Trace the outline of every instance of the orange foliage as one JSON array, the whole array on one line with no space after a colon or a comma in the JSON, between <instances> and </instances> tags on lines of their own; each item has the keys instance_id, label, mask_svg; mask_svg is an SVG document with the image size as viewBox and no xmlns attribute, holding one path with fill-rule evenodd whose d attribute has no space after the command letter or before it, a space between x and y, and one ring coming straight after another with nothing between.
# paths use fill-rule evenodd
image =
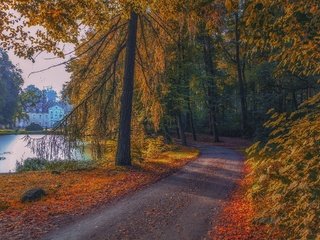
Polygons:
<instances>
[{"instance_id":1,"label":"orange foliage","mask_svg":"<svg viewBox=\"0 0 320 240\"><path fill-rule=\"evenodd\" d=\"M268 233L268 226L260 224L254 224L255 211L253 202L246 194L248 187L250 187L252 183L252 178L246 176L251 172L250 167L246 164L244 171L245 177L239 181L238 186L236 190L232 195L230 199L227 203L217 221L215 222L214 227L210 234L210 238L213 240L245 240L278 239L276 233L271 237Z\"/></svg>"},{"instance_id":2,"label":"orange foliage","mask_svg":"<svg viewBox=\"0 0 320 240\"><path fill-rule=\"evenodd\" d=\"M37 238L46 232L62 224L70 221L75 217L86 213L94 208L96 208L147 184L153 182L184 165L193 159L198 155L198 151L193 149L183 148L176 151L164 153L157 159L149 160L130 168L126 168L108 167L108 169L97 169L89 171L84 171L66 172L59 174L53 174L49 172L33 172L18 174L8 174L0 175L0 203L9 207L5 210L0 210L0 239L32 239ZM40 201L26 204L20 203L20 196L27 190L34 187L41 187L49 194Z\"/></svg>"}]
</instances>

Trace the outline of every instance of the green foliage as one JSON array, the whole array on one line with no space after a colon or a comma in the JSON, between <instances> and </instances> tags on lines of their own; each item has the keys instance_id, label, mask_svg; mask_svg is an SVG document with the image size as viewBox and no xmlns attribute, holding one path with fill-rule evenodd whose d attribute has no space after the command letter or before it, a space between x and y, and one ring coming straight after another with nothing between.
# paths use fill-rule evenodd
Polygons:
<instances>
[{"instance_id":1,"label":"green foliage","mask_svg":"<svg viewBox=\"0 0 320 240\"><path fill-rule=\"evenodd\" d=\"M41 90L33 85L29 85L21 92L20 97L20 101L24 111L33 111L34 109L40 101L42 97L42 93Z\"/></svg>"},{"instance_id":2,"label":"green foliage","mask_svg":"<svg viewBox=\"0 0 320 240\"><path fill-rule=\"evenodd\" d=\"M269 111L272 115L270 119L265 125L271 132L269 136L269 140L265 143L259 142L252 146L248 151L250 157L249 161L253 167L254 184L249 192L256 202L259 213L259 217L272 219L272 223L279 227L281 227L286 239L315 239L320 237L319 221L320 203L320 127L320 93L304 104L300 106L298 110L290 114L279 114L273 111Z\"/></svg>"},{"instance_id":3,"label":"green foliage","mask_svg":"<svg viewBox=\"0 0 320 240\"><path fill-rule=\"evenodd\" d=\"M29 158L21 162L17 162L16 165L16 170L17 172L38 171L56 171L60 172L67 171L73 171L90 169L94 168L94 163L91 161L87 161L67 160L63 160L65 161L59 160L49 161L44 159L34 158Z\"/></svg>"},{"instance_id":4,"label":"green foliage","mask_svg":"<svg viewBox=\"0 0 320 240\"><path fill-rule=\"evenodd\" d=\"M12 63L9 59L7 53L0 49L0 124L12 124L18 107L18 99L19 101L18 95L20 91L20 88L23 83L23 80L21 76L21 70L17 69Z\"/></svg>"},{"instance_id":5,"label":"green foliage","mask_svg":"<svg viewBox=\"0 0 320 240\"><path fill-rule=\"evenodd\" d=\"M2 130L0 128L0 135L9 135L17 133L16 132L15 130L8 130L10 129Z\"/></svg>"}]
</instances>

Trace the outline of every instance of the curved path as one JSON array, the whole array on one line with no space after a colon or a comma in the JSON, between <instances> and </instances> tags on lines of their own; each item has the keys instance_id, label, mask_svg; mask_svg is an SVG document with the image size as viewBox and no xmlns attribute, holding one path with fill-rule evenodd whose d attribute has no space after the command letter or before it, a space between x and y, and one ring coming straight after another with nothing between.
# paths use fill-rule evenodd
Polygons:
<instances>
[{"instance_id":1,"label":"curved path","mask_svg":"<svg viewBox=\"0 0 320 240\"><path fill-rule=\"evenodd\" d=\"M216 219L220 209L227 200L229 195L235 186L235 182L241 177L241 171L243 164L243 157L238 153L232 150L225 148L206 145L197 145L201 152L200 157L187 165L176 173L132 194L125 197L118 201L103 208L98 212L87 215L73 223L48 234L45 239L69 240L78 239L88 240L139 239L151 240L156 239L172 240L205 239L210 228L212 220Z\"/></svg>"}]
</instances>

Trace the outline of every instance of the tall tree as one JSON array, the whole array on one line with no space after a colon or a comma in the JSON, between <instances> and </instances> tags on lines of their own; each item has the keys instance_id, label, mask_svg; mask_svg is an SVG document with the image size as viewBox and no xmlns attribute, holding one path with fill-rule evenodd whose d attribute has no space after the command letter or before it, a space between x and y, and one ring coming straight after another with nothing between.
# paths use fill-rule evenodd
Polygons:
<instances>
[{"instance_id":1,"label":"tall tree","mask_svg":"<svg viewBox=\"0 0 320 240\"><path fill-rule=\"evenodd\" d=\"M213 51L213 46L211 37L205 32L202 38L203 46L203 52L205 67L207 82L206 80L207 94L206 92L207 98L207 103L209 111L209 119L210 133L214 136L214 140L215 142L219 142L219 136L217 122L217 102L216 104L217 98L216 85L215 81L216 77L216 70L214 66Z\"/></svg>"},{"instance_id":2,"label":"tall tree","mask_svg":"<svg viewBox=\"0 0 320 240\"><path fill-rule=\"evenodd\" d=\"M244 58L241 59L240 51L241 43L241 35L240 26L239 9L238 11L234 13L235 23L235 28L234 33L235 31L235 45L236 51L235 56L237 68L237 74L239 89L240 100L241 106L241 127L243 134L246 132L248 126L247 119L247 109L246 92L245 88L244 69L243 69L245 65L244 61Z\"/></svg>"},{"instance_id":3,"label":"tall tree","mask_svg":"<svg viewBox=\"0 0 320 240\"><path fill-rule=\"evenodd\" d=\"M131 165L131 122L133 94L134 84L135 60L136 56L137 38L137 33L138 15L133 11L131 11L129 23L128 28L128 36L126 45L126 49L125 66L123 86L121 101L120 112L119 136L117 149L116 160L116 164L122 166Z\"/></svg>"},{"instance_id":4,"label":"tall tree","mask_svg":"<svg viewBox=\"0 0 320 240\"><path fill-rule=\"evenodd\" d=\"M21 74L21 70L20 70L10 61L7 53L0 49L0 124L13 126L15 119L16 114L18 110L19 95L23 81Z\"/></svg>"}]
</instances>

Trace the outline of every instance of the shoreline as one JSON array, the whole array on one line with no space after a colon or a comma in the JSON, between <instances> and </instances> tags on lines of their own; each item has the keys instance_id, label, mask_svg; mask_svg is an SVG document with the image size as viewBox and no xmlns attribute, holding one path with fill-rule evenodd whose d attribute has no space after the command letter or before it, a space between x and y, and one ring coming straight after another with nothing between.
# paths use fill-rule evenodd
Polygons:
<instances>
[{"instance_id":1,"label":"shoreline","mask_svg":"<svg viewBox=\"0 0 320 240\"><path fill-rule=\"evenodd\" d=\"M0 132L0 136L7 135L36 135L41 134L46 135L50 133L50 131L34 131L18 130L14 130L10 129L2 130L1 128Z\"/></svg>"}]
</instances>

